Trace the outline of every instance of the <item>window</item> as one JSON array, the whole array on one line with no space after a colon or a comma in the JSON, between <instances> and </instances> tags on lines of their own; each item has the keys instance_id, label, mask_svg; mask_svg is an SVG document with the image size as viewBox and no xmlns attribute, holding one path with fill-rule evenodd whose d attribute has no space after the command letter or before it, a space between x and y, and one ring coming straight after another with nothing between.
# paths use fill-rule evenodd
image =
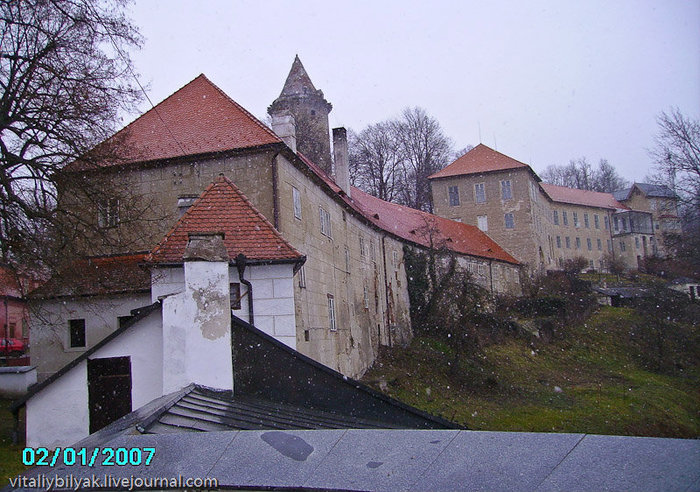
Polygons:
<instances>
[{"instance_id":1,"label":"window","mask_svg":"<svg viewBox=\"0 0 700 492\"><path fill-rule=\"evenodd\" d=\"M374 241L370 239L369 243L370 245L370 257L372 261L376 261L376 256L375 245Z\"/></svg>"},{"instance_id":2,"label":"window","mask_svg":"<svg viewBox=\"0 0 700 492\"><path fill-rule=\"evenodd\" d=\"M329 327L330 331L337 331L336 320L334 300L334 296L330 294L327 294L328 305L328 309Z\"/></svg>"},{"instance_id":3,"label":"window","mask_svg":"<svg viewBox=\"0 0 700 492\"><path fill-rule=\"evenodd\" d=\"M614 227L615 231L618 231L619 227L618 217L614 217Z\"/></svg>"},{"instance_id":4,"label":"window","mask_svg":"<svg viewBox=\"0 0 700 492\"><path fill-rule=\"evenodd\" d=\"M622 218L621 221L622 226L622 230L625 231L627 228L627 222L625 218Z\"/></svg>"},{"instance_id":5,"label":"window","mask_svg":"<svg viewBox=\"0 0 700 492\"><path fill-rule=\"evenodd\" d=\"M600 225L599 216L598 214L594 214L594 225L596 229L600 229Z\"/></svg>"},{"instance_id":6,"label":"window","mask_svg":"<svg viewBox=\"0 0 700 492\"><path fill-rule=\"evenodd\" d=\"M529 181L529 189L531 198L535 203L537 200L537 195L538 197L537 189L537 185L531 181Z\"/></svg>"},{"instance_id":7,"label":"window","mask_svg":"<svg viewBox=\"0 0 700 492\"><path fill-rule=\"evenodd\" d=\"M568 218L567 211L562 211L562 215L563 225L567 226L568 224Z\"/></svg>"},{"instance_id":8,"label":"window","mask_svg":"<svg viewBox=\"0 0 700 492\"><path fill-rule=\"evenodd\" d=\"M592 242L591 238L587 238L587 247L588 251L592 251Z\"/></svg>"},{"instance_id":9,"label":"window","mask_svg":"<svg viewBox=\"0 0 700 492\"><path fill-rule=\"evenodd\" d=\"M555 225L559 225L559 217L558 212L559 211L555 210L553 212L553 222Z\"/></svg>"},{"instance_id":10,"label":"window","mask_svg":"<svg viewBox=\"0 0 700 492\"><path fill-rule=\"evenodd\" d=\"M109 198L100 201L98 205L98 227L104 228L117 227L119 220L119 200L116 198Z\"/></svg>"},{"instance_id":11,"label":"window","mask_svg":"<svg viewBox=\"0 0 700 492\"><path fill-rule=\"evenodd\" d=\"M640 248L640 244L639 237L635 237L635 245L636 249L639 249Z\"/></svg>"},{"instance_id":12,"label":"window","mask_svg":"<svg viewBox=\"0 0 700 492\"><path fill-rule=\"evenodd\" d=\"M484 215L482 216L478 216L477 219L477 226L481 231L486 232L488 231L488 222L487 217L488 216Z\"/></svg>"},{"instance_id":13,"label":"window","mask_svg":"<svg viewBox=\"0 0 700 492\"><path fill-rule=\"evenodd\" d=\"M347 247L345 247L345 260L346 272L349 273L350 273L350 255L349 248Z\"/></svg>"},{"instance_id":14,"label":"window","mask_svg":"<svg viewBox=\"0 0 700 492\"><path fill-rule=\"evenodd\" d=\"M505 227L507 229L513 229L514 227L514 218L512 213L507 213L504 215Z\"/></svg>"},{"instance_id":15,"label":"window","mask_svg":"<svg viewBox=\"0 0 700 492\"><path fill-rule=\"evenodd\" d=\"M506 201L507 200L511 200L512 198L511 180L502 180L501 183L502 200Z\"/></svg>"},{"instance_id":16,"label":"window","mask_svg":"<svg viewBox=\"0 0 700 492\"><path fill-rule=\"evenodd\" d=\"M591 258L591 260L589 260L589 268L592 269L594 268L594 262Z\"/></svg>"},{"instance_id":17,"label":"window","mask_svg":"<svg viewBox=\"0 0 700 492\"><path fill-rule=\"evenodd\" d=\"M394 250L393 252L392 250L392 264L394 269L398 269L399 262L398 257L398 252Z\"/></svg>"},{"instance_id":18,"label":"window","mask_svg":"<svg viewBox=\"0 0 700 492\"><path fill-rule=\"evenodd\" d=\"M71 348L77 348L86 347L86 338L85 319L73 319L69 321L69 340Z\"/></svg>"},{"instance_id":19,"label":"window","mask_svg":"<svg viewBox=\"0 0 700 492\"><path fill-rule=\"evenodd\" d=\"M556 236L556 240L557 248L561 248L562 246L561 238L560 236Z\"/></svg>"},{"instance_id":20,"label":"window","mask_svg":"<svg viewBox=\"0 0 700 492\"><path fill-rule=\"evenodd\" d=\"M620 246L621 244L621 251L625 251L626 249L626 247L624 241L621 241Z\"/></svg>"},{"instance_id":21,"label":"window","mask_svg":"<svg viewBox=\"0 0 700 492\"><path fill-rule=\"evenodd\" d=\"M578 214L577 212L573 212L572 214L573 218L574 227L578 228L580 225L578 219Z\"/></svg>"},{"instance_id":22,"label":"window","mask_svg":"<svg viewBox=\"0 0 700 492\"><path fill-rule=\"evenodd\" d=\"M366 257L366 249L365 242L363 236L360 236L359 238L360 254L362 257Z\"/></svg>"},{"instance_id":23,"label":"window","mask_svg":"<svg viewBox=\"0 0 700 492\"><path fill-rule=\"evenodd\" d=\"M449 205L452 206L458 206L460 205L459 196L458 186L449 186L448 190L449 198Z\"/></svg>"},{"instance_id":24,"label":"window","mask_svg":"<svg viewBox=\"0 0 700 492\"><path fill-rule=\"evenodd\" d=\"M306 281L305 268L305 264L304 266L303 264L298 273L299 273L298 284L300 288L306 288L307 284Z\"/></svg>"},{"instance_id":25,"label":"window","mask_svg":"<svg viewBox=\"0 0 700 492\"><path fill-rule=\"evenodd\" d=\"M584 213L584 225L586 228L590 228L589 214L588 213Z\"/></svg>"},{"instance_id":26,"label":"window","mask_svg":"<svg viewBox=\"0 0 700 492\"><path fill-rule=\"evenodd\" d=\"M602 243L601 239L597 239L596 241L597 243L597 249L600 251L602 251Z\"/></svg>"},{"instance_id":27,"label":"window","mask_svg":"<svg viewBox=\"0 0 700 492\"><path fill-rule=\"evenodd\" d=\"M363 286L363 305L365 309L369 309L369 291L367 283L367 281L366 280Z\"/></svg>"},{"instance_id":28,"label":"window","mask_svg":"<svg viewBox=\"0 0 700 492\"><path fill-rule=\"evenodd\" d=\"M566 236L568 237L565 237L566 248L568 249L572 248L571 247L570 237Z\"/></svg>"},{"instance_id":29,"label":"window","mask_svg":"<svg viewBox=\"0 0 700 492\"><path fill-rule=\"evenodd\" d=\"M581 247L581 242L580 237L576 237L576 249L580 249Z\"/></svg>"},{"instance_id":30,"label":"window","mask_svg":"<svg viewBox=\"0 0 700 492\"><path fill-rule=\"evenodd\" d=\"M609 218L608 216L604 216L604 226L605 230L608 230L609 228Z\"/></svg>"},{"instance_id":31,"label":"window","mask_svg":"<svg viewBox=\"0 0 700 492\"><path fill-rule=\"evenodd\" d=\"M321 232L324 235L332 239L330 213L325 210L319 207L320 218Z\"/></svg>"},{"instance_id":32,"label":"window","mask_svg":"<svg viewBox=\"0 0 700 492\"><path fill-rule=\"evenodd\" d=\"M612 253L612 244L610 240L606 240L607 246L607 250Z\"/></svg>"},{"instance_id":33,"label":"window","mask_svg":"<svg viewBox=\"0 0 700 492\"><path fill-rule=\"evenodd\" d=\"M481 263L479 263L478 266L478 275L483 276L485 276L486 272L486 265Z\"/></svg>"},{"instance_id":34,"label":"window","mask_svg":"<svg viewBox=\"0 0 700 492\"><path fill-rule=\"evenodd\" d=\"M475 184L475 202L478 203L485 203L486 201L485 188L485 183L477 183L479 184Z\"/></svg>"},{"instance_id":35,"label":"window","mask_svg":"<svg viewBox=\"0 0 700 492\"><path fill-rule=\"evenodd\" d=\"M292 186L293 202L294 216L297 220L302 218L302 213L301 200L300 193L298 189Z\"/></svg>"},{"instance_id":36,"label":"window","mask_svg":"<svg viewBox=\"0 0 700 492\"><path fill-rule=\"evenodd\" d=\"M241 310L241 296L240 283L230 283L230 304L232 310Z\"/></svg>"}]
</instances>

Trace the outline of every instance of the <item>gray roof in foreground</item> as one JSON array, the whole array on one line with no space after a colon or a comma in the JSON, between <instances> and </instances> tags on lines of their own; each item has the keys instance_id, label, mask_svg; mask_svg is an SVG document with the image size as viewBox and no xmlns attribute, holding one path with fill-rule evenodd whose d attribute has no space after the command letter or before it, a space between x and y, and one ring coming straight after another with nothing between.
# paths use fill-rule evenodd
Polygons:
<instances>
[{"instance_id":1,"label":"gray roof in foreground","mask_svg":"<svg viewBox=\"0 0 700 492\"><path fill-rule=\"evenodd\" d=\"M178 434L118 435L105 444L114 448L155 448L155 455L149 466L74 466L36 467L24 476L40 474L46 479L71 475L76 478L108 475L114 478L216 478L219 488L231 488L355 490L406 490L419 491L470 490L549 491L553 490L582 491L620 490L673 491L700 490L700 440L691 440L570 434L522 433L452 430L370 430L355 430L182 432Z\"/></svg>"}]
</instances>

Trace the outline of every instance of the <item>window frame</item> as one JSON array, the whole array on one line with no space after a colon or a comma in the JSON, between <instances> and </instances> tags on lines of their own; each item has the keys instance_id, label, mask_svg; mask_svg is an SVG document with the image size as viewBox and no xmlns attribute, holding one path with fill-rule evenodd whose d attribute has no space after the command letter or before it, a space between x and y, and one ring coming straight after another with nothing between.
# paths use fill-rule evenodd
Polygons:
<instances>
[{"instance_id":1,"label":"window frame","mask_svg":"<svg viewBox=\"0 0 700 492\"><path fill-rule=\"evenodd\" d=\"M514 214L511 212L504 214L504 228L507 229L515 229ZM509 218L510 220L510 227L509 224Z\"/></svg>"},{"instance_id":2,"label":"window frame","mask_svg":"<svg viewBox=\"0 0 700 492\"><path fill-rule=\"evenodd\" d=\"M488 215L480 215L478 216L477 217L477 228L483 232L487 232L488 230ZM484 227L482 230L481 223L481 219L483 219L483 223Z\"/></svg>"},{"instance_id":3,"label":"window frame","mask_svg":"<svg viewBox=\"0 0 700 492\"><path fill-rule=\"evenodd\" d=\"M328 310L329 324L329 330L333 332L337 332L337 322L336 317L334 296L328 292L327 297Z\"/></svg>"},{"instance_id":4,"label":"window frame","mask_svg":"<svg viewBox=\"0 0 700 492\"><path fill-rule=\"evenodd\" d=\"M510 179L506 180L500 180L501 186L501 191L502 201L508 201L513 200L512 184Z\"/></svg>"},{"instance_id":5,"label":"window frame","mask_svg":"<svg viewBox=\"0 0 700 492\"><path fill-rule=\"evenodd\" d=\"M292 186L293 204L294 218L301 220L302 218L302 208L300 191L296 187Z\"/></svg>"},{"instance_id":6,"label":"window frame","mask_svg":"<svg viewBox=\"0 0 700 492\"><path fill-rule=\"evenodd\" d=\"M87 348L87 344L86 321L84 318L78 318L74 319L68 319L68 349L82 349ZM82 330L82 333L78 337L74 337L74 329ZM75 338L82 339L82 345L76 344L74 342Z\"/></svg>"},{"instance_id":7,"label":"window frame","mask_svg":"<svg viewBox=\"0 0 700 492\"><path fill-rule=\"evenodd\" d=\"M119 226L119 213L120 203L119 198L113 197L109 198L103 198L98 203L98 227L104 229L113 228Z\"/></svg>"},{"instance_id":8,"label":"window frame","mask_svg":"<svg viewBox=\"0 0 700 492\"><path fill-rule=\"evenodd\" d=\"M474 183L474 198L476 204L486 203L487 201L486 191L485 186L485 182L479 183Z\"/></svg>"},{"instance_id":9,"label":"window frame","mask_svg":"<svg viewBox=\"0 0 700 492\"><path fill-rule=\"evenodd\" d=\"M448 186L448 202L449 206L459 206L460 204L459 192L459 188L457 184L452 186Z\"/></svg>"}]
</instances>

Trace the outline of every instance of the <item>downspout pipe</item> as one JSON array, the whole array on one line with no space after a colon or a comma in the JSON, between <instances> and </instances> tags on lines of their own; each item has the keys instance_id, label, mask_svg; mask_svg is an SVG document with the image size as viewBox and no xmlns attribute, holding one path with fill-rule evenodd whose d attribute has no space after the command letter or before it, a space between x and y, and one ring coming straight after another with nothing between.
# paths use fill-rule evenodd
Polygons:
<instances>
[{"instance_id":1,"label":"downspout pipe","mask_svg":"<svg viewBox=\"0 0 700 492\"><path fill-rule=\"evenodd\" d=\"M249 316L249 323L254 326L253 292L253 288L251 282L244 278L244 274L246 267L247 263L247 259L244 254L240 253L236 258L236 265L240 282L247 287L248 306Z\"/></svg>"}]
</instances>

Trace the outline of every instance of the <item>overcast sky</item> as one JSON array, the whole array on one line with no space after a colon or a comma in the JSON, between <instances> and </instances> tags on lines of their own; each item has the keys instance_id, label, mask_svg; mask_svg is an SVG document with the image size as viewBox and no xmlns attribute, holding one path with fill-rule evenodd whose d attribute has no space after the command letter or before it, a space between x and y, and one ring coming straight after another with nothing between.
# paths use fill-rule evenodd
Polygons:
<instances>
[{"instance_id":1,"label":"overcast sky","mask_svg":"<svg viewBox=\"0 0 700 492\"><path fill-rule=\"evenodd\" d=\"M253 114L263 119L268 105L278 96L295 55L299 55L312 80L332 104L331 125L361 130L366 125L397 116L406 106L421 106L438 120L457 148L482 142L541 171L550 164L566 164L570 159L585 156L594 164L606 157L627 179L641 181L653 164L647 153L657 129L655 116L674 107L697 120L700 116L700 2L696 0L516 1L343 1L208 1L142 0L131 6L132 19L146 39L142 51L132 54L142 83L149 85L149 96L155 104L202 73Z\"/></svg>"}]
</instances>

